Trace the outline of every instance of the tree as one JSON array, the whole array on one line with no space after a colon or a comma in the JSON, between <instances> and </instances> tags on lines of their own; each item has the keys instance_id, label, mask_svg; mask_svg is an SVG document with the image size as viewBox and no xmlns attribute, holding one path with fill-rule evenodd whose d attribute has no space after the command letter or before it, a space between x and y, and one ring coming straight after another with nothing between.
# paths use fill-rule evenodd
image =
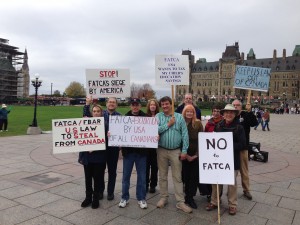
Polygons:
<instances>
[{"instance_id":1,"label":"tree","mask_svg":"<svg viewBox=\"0 0 300 225\"><path fill-rule=\"evenodd\" d=\"M65 89L65 94L66 92L67 96L76 98L77 97L84 97L86 95L85 90L83 85L78 82L74 81L72 82L71 82L69 86Z\"/></svg>"},{"instance_id":2,"label":"tree","mask_svg":"<svg viewBox=\"0 0 300 225\"><path fill-rule=\"evenodd\" d=\"M138 84L132 83L131 86L131 97L138 98L143 98L147 100L153 98L155 98L155 92L152 88L150 84L146 83L147 84Z\"/></svg>"},{"instance_id":3,"label":"tree","mask_svg":"<svg viewBox=\"0 0 300 225\"><path fill-rule=\"evenodd\" d=\"M138 96L138 92L140 88L141 87L137 84L133 83L131 83L130 90L130 97L135 98L139 97Z\"/></svg>"},{"instance_id":4,"label":"tree","mask_svg":"<svg viewBox=\"0 0 300 225\"><path fill-rule=\"evenodd\" d=\"M53 94L54 97L60 97L61 95L60 91L59 90L55 90Z\"/></svg>"},{"instance_id":5,"label":"tree","mask_svg":"<svg viewBox=\"0 0 300 225\"><path fill-rule=\"evenodd\" d=\"M146 83L147 84L143 84L140 89L139 92L139 98L144 98L148 100L154 98L155 98L155 92L152 88L150 84Z\"/></svg>"}]
</instances>

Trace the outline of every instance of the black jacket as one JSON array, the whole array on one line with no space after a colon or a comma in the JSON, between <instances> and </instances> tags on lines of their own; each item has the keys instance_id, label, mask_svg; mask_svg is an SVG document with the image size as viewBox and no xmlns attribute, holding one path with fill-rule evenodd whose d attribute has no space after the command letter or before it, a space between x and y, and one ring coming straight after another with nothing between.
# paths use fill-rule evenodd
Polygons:
<instances>
[{"instance_id":1,"label":"black jacket","mask_svg":"<svg viewBox=\"0 0 300 225\"><path fill-rule=\"evenodd\" d=\"M254 126L258 125L258 122L256 117L253 112L242 111L236 118L236 119L243 127L245 132L246 138L246 144L249 145L250 133L250 127L254 127ZM247 148L248 147L244 148L247 149Z\"/></svg>"},{"instance_id":2,"label":"black jacket","mask_svg":"<svg viewBox=\"0 0 300 225\"><path fill-rule=\"evenodd\" d=\"M217 124L214 131L217 132L232 132L233 134L233 140L234 160L234 168L235 170L239 170L240 168L240 151L244 150L246 145L246 141L245 134L243 126L241 126L237 120L234 120L230 125L226 125L225 120L222 120L221 122Z\"/></svg>"}]
</instances>

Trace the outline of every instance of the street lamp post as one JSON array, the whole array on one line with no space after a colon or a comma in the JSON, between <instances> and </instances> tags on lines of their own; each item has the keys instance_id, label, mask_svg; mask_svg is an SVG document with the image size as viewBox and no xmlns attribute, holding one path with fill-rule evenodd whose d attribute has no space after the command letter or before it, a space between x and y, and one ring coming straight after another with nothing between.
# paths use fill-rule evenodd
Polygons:
<instances>
[{"instance_id":1,"label":"street lamp post","mask_svg":"<svg viewBox=\"0 0 300 225\"><path fill-rule=\"evenodd\" d=\"M35 76L35 79L32 79L31 82L35 89L35 93L34 110L34 115L32 123L29 127L27 131L27 134L39 134L41 133L41 129L38 127L37 122L37 117L36 119L37 111L37 100L38 88L41 86L42 80L39 80L39 77L37 73Z\"/></svg>"}]
</instances>

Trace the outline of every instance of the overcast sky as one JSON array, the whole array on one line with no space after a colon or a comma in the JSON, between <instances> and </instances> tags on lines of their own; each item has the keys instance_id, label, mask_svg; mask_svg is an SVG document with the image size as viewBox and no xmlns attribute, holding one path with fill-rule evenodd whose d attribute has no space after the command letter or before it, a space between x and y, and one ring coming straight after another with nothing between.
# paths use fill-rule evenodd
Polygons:
<instances>
[{"instance_id":1,"label":"overcast sky","mask_svg":"<svg viewBox=\"0 0 300 225\"><path fill-rule=\"evenodd\" d=\"M41 94L50 94L52 82L54 90L58 90L62 93L71 81L77 81L85 85L85 68L129 68L131 73L131 81L138 83L150 83L157 93L157 97L170 93L170 87L162 88L155 85L155 54L181 54L182 50L190 49L196 58L205 58L209 61L218 61L227 46L239 41L240 51L246 54L253 48L257 58L270 58L273 54L273 50L277 48L277 55L281 57L284 47L287 52L287 57L291 55L296 45L300 43L300 0L250 0L246 1L236 0L148 0L11 0L0 0L0 38L9 39L9 44L18 47L21 52L27 48L31 78L38 72L43 82L43 86L39 89ZM33 87L29 93L33 93Z\"/></svg>"}]
</instances>

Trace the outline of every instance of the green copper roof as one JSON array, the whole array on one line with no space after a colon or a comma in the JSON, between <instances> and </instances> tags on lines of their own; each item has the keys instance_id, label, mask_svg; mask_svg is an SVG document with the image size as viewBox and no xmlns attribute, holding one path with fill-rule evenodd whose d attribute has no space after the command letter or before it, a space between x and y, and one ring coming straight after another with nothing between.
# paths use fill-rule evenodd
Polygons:
<instances>
[{"instance_id":1,"label":"green copper roof","mask_svg":"<svg viewBox=\"0 0 300 225\"><path fill-rule=\"evenodd\" d=\"M253 57L254 56L254 52L252 47L249 51L248 56Z\"/></svg>"},{"instance_id":2,"label":"green copper roof","mask_svg":"<svg viewBox=\"0 0 300 225\"><path fill-rule=\"evenodd\" d=\"M294 51L293 52L293 56L300 56L300 45L296 45Z\"/></svg>"}]
</instances>

